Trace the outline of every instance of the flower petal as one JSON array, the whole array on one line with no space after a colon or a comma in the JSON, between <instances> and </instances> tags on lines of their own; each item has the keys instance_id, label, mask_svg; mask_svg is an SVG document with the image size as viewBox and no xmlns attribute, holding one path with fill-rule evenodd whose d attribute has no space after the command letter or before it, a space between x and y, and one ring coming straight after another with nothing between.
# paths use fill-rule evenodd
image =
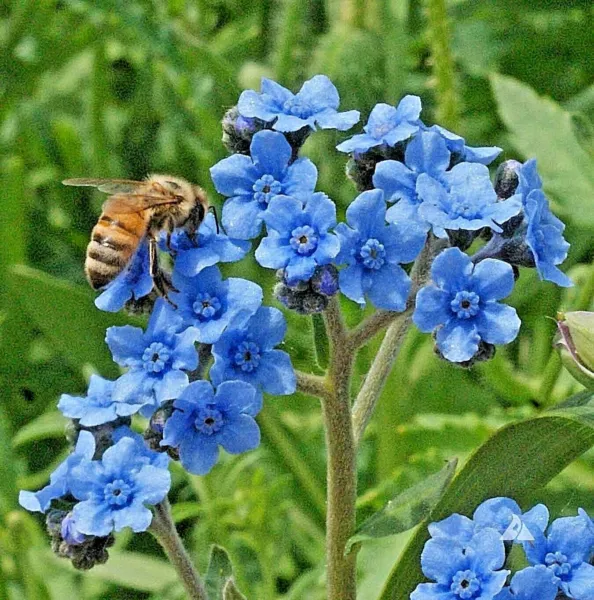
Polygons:
<instances>
[{"instance_id":1,"label":"flower petal","mask_svg":"<svg viewBox=\"0 0 594 600\"><path fill-rule=\"evenodd\" d=\"M445 358L452 362L463 362L471 359L477 353L480 338L473 323L463 319L452 318L441 328L437 331L436 342L439 349Z\"/></svg>"},{"instance_id":2,"label":"flower petal","mask_svg":"<svg viewBox=\"0 0 594 600\"><path fill-rule=\"evenodd\" d=\"M354 264L339 272L339 286L341 291L345 296L361 305L365 305L365 300L363 286L363 269L359 264Z\"/></svg>"},{"instance_id":3,"label":"flower petal","mask_svg":"<svg viewBox=\"0 0 594 600\"><path fill-rule=\"evenodd\" d=\"M514 308L506 305L493 302L487 302L476 317L476 324L477 332L484 341L493 344L505 344L509 343L515 339L520 329L521 322Z\"/></svg>"},{"instance_id":4,"label":"flower petal","mask_svg":"<svg viewBox=\"0 0 594 600\"><path fill-rule=\"evenodd\" d=\"M507 263L496 259L486 259L479 262L474 268L472 276L473 290L480 296L481 300L500 300L508 296L512 292L515 282L512 266Z\"/></svg>"},{"instance_id":5,"label":"flower petal","mask_svg":"<svg viewBox=\"0 0 594 600\"><path fill-rule=\"evenodd\" d=\"M250 416L245 414L241 414L226 423L218 438L220 444L225 450L231 454L239 454L254 449L260 445L260 430L255 420Z\"/></svg>"},{"instance_id":6,"label":"flower petal","mask_svg":"<svg viewBox=\"0 0 594 600\"><path fill-rule=\"evenodd\" d=\"M262 357L258 370L258 376L262 384L264 391L273 395L289 395L295 392L296 388L296 379L294 370L289 356L286 352L279 350L271 350Z\"/></svg>"},{"instance_id":7,"label":"flower petal","mask_svg":"<svg viewBox=\"0 0 594 600\"><path fill-rule=\"evenodd\" d=\"M369 299L376 308L392 311L401 312L406 308L407 299L411 286L411 281L407 274L400 266L396 265L385 264L382 268L375 272L370 272L371 285L367 292Z\"/></svg>"},{"instance_id":8,"label":"flower petal","mask_svg":"<svg viewBox=\"0 0 594 600\"><path fill-rule=\"evenodd\" d=\"M451 297L449 293L432 286L426 286L419 291L416 298L416 306L413 315L413 321L420 331L427 333L431 332L437 327L444 324L452 317L452 313L450 305Z\"/></svg>"},{"instance_id":9,"label":"flower petal","mask_svg":"<svg viewBox=\"0 0 594 600\"><path fill-rule=\"evenodd\" d=\"M238 154L233 154L215 164L210 170L211 177L216 190L221 194L228 197L241 196L249 196L253 194L253 184L259 178L259 173L257 169L249 156Z\"/></svg>"},{"instance_id":10,"label":"flower petal","mask_svg":"<svg viewBox=\"0 0 594 600\"><path fill-rule=\"evenodd\" d=\"M254 163L262 174L268 174L272 176L278 181L282 180L284 176L291 157L292 151L291 147L283 134L273 131L266 130L255 133L250 146L250 152Z\"/></svg>"}]
</instances>

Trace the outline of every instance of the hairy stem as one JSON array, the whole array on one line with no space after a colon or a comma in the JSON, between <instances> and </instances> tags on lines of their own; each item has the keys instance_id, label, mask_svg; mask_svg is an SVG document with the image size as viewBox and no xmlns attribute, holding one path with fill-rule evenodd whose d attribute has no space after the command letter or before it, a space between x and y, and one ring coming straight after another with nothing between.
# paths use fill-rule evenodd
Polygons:
<instances>
[{"instance_id":1,"label":"hairy stem","mask_svg":"<svg viewBox=\"0 0 594 600\"><path fill-rule=\"evenodd\" d=\"M296 370L295 372L297 381L297 389L302 393L322 399L328 397L329 393L329 390L325 379L321 377Z\"/></svg>"},{"instance_id":2,"label":"hairy stem","mask_svg":"<svg viewBox=\"0 0 594 600\"><path fill-rule=\"evenodd\" d=\"M149 529L163 548L169 560L177 572L190 600L208 600L206 589L187 552L172 520L169 501L166 497L161 503L156 505L153 520Z\"/></svg>"},{"instance_id":3,"label":"hairy stem","mask_svg":"<svg viewBox=\"0 0 594 600\"><path fill-rule=\"evenodd\" d=\"M405 311L392 317L393 322L388 329L377 354L371 366L354 404L352 414L355 446L359 444L370 420L389 374L392 368L411 323L415 297L418 290L428 280L430 275L429 271L432 260L439 250L444 247L445 242L431 238L415 262L411 275L412 282L411 291Z\"/></svg>"},{"instance_id":4,"label":"hairy stem","mask_svg":"<svg viewBox=\"0 0 594 600\"><path fill-rule=\"evenodd\" d=\"M322 403L326 434L327 458L327 509L326 526L327 594L328 600L356 600L356 552L345 557L344 553L347 541L353 534L355 525L356 473L355 448L350 410L349 388L354 354L354 350L343 322L338 302L335 297L331 301L325 314L325 319L331 346L331 357L328 378L329 393Z\"/></svg>"}]
</instances>

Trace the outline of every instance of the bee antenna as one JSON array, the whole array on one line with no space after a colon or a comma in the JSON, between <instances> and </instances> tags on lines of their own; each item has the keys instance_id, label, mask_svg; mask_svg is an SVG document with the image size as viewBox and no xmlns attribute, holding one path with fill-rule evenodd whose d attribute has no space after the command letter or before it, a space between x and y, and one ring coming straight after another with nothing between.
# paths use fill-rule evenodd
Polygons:
<instances>
[{"instance_id":1,"label":"bee antenna","mask_svg":"<svg viewBox=\"0 0 594 600\"><path fill-rule=\"evenodd\" d=\"M220 232L220 228L218 214L215 206L211 205L207 208L207 212L212 212L212 213L214 217L216 226L217 234L221 233Z\"/></svg>"}]
</instances>

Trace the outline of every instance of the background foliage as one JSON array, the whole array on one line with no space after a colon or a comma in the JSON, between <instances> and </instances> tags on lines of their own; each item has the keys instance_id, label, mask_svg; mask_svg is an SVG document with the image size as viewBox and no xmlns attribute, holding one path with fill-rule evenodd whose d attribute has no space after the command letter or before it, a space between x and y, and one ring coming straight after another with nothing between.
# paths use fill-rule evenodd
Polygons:
<instances>
[{"instance_id":1,"label":"background foliage","mask_svg":"<svg viewBox=\"0 0 594 600\"><path fill-rule=\"evenodd\" d=\"M332 77L342 96L342 107L367 113L379 100L394 103L407 92L422 96L425 122L437 120L464 135L471 144L503 146L504 158L536 156L554 209L568 223L569 273L579 285L567 292L538 281L534 272L523 273L512 300L524 323L516 343L499 351L495 360L466 373L435 359L429 338L411 330L361 452L359 514L361 522L393 495L441 469L445 459L465 458L500 426L522 417L532 417L580 388L563 370L551 347L556 310L592 308L594 211L594 62L594 7L587 0L453 0L445 4L449 21L434 17L444 6L439 0L308 0L162 0L13 0L0 5L0 194L0 391L0 600L182 598L175 576L150 536L120 535L109 563L84 575L51 555L41 520L22 512L17 505L17 489L40 487L65 453L64 420L54 407L61 392L82 393L90 372L118 375L103 341L105 326L130 320L96 311L83 277L84 249L103 200L93 193L64 188L59 183L64 177L103 176L141 178L151 171L173 172L201 183L220 206L209 180L207 169L224 155L219 120L244 87L257 87L263 74L297 90L302 80L320 71ZM263 434L262 448L243 457L227 459L204 479L174 469L174 516L200 567L205 568L211 543L222 544L231 554L240 588L250 598L322 599L324 487L323 437L319 409L311 398L296 396L269 400L259 419ZM594 453L579 458L530 499L548 502L554 513L572 513L579 505L594 514ZM308 142L304 151L319 165L321 187L344 209L355 193L343 175L345 157L331 151L341 134L321 132ZM408 533L365 544L359 557L362 600L376 600ZM296 316L286 345L300 369L316 370L310 330ZM226 270L257 280L270 294L270 277L248 259ZM363 377L375 344L359 359L357 378ZM362 316L358 308L345 304L353 324ZM512 449L501 443L497 456L501 462Z\"/></svg>"}]
</instances>

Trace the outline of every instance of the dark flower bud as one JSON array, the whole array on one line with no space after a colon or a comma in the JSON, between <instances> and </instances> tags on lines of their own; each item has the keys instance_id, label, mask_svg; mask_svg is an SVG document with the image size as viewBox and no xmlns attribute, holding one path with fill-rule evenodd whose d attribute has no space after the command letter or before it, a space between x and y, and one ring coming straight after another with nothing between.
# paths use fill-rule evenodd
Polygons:
<instances>
[{"instance_id":1,"label":"dark flower bud","mask_svg":"<svg viewBox=\"0 0 594 600\"><path fill-rule=\"evenodd\" d=\"M482 248L472 256L472 260L475 264L487 258L494 258L508 263L516 267L520 266L530 268L535 268L535 263L534 254L528 245L523 231L518 229L515 236L511 237L505 237L502 235L494 234L489 242Z\"/></svg>"},{"instance_id":2,"label":"dark flower bud","mask_svg":"<svg viewBox=\"0 0 594 600\"><path fill-rule=\"evenodd\" d=\"M46 520L47 529L51 539L52 550L58 557L70 559L74 567L79 570L88 570L98 564L103 564L109 559L107 549L114 544L115 539L112 534L105 537L88 536L76 531L72 514L63 510L52 509L48 513Z\"/></svg>"},{"instance_id":3,"label":"dark flower bud","mask_svg":"<svg viewBox=\"0 0 594 600\"><path fill-rule=\"evenodd\" d=\"M166 422L174 411L173 401L166 401L152 416L148 426L143 435L147 445L152 450L158 452L167 452L170 457L174 460L179 460L179 453L176 449L166 446L159 445L163 439L163 434Z\"/></svg>"},{"instance_id":4,"label":"dark flower bud","mask_svg":"<svg viewBox=\"0 0 594 600\"><path fill-rule=\"evenodd\" d=\"M313 291L327 297L331 297L337 293L339 289L338 276L338 270L333 264L328 264L317 268L311 280L311 287Z\"/></svg>"},{"instance_id":5,"label":"dark flower bud","mask_svg":"<svg viewBox=\"0 0 594 600\"><path fill-rule=\"evenodd\" d=\"M155 303L158 297L156 290L152 290L149 294L138 299L133 298L125 303L124 308L129 314L136 315L149 315L152 311Z\"/></svg>"},{"instance_id":6,"label":"dark flower bud","mask_svg":"<svg viewBox=\"0 0 594 600\"><path fill-rule=\"evenodd\" d=\"M495 175L494 188L499 199L507 199L514 195L519 183L519 180L517 171L522 165L521 163L515 160L508 160L499 165Z\"/></svg>"},{"instance_id":7,"label":"dark flower bud","mask_svg":"<svg viewBox=\"0 0 594 600\"><path fill-rule=\"evenodd\" d=\"M266 124L258 119L252 118L247 118L240 115L236 106L228 110L225 114L222 121L223 136L222 139L224 145L230 153L249 154L251 141L253 136L256 132L266 128Z\"/></svg>"},{"instance_id":8,"label":"dark flower bud","mask_svg":"<svg viewBox=\"0 0 594 600\"><path fill-rule=\"evenodd\" d=\"M397 143L394 147L382 146L375 147L365 152L361 153L355 152L346 164L346 174L354 183L359 192L374 189L373 176L375 172L376 165L380 162L386 160L396 160L404 163L404 151L405 147L404 143Z\"/></svg>"},{"instance_id":9,"label":"dark flower bud","mask_svg":"<svg viewBox=\"0 0 594 600\"><path fill-rule=\"evenodd\" d=\"M274 295L276 299L289 309L301 314L306 315L323 312L327 308L328 302L328 297L336 293L337 285L337 270L331 265L317 268L312 279L307 281L287 282L283 270L277 271L277 277L281 281L274 287Z\"/></svg>"}]
</instances>

